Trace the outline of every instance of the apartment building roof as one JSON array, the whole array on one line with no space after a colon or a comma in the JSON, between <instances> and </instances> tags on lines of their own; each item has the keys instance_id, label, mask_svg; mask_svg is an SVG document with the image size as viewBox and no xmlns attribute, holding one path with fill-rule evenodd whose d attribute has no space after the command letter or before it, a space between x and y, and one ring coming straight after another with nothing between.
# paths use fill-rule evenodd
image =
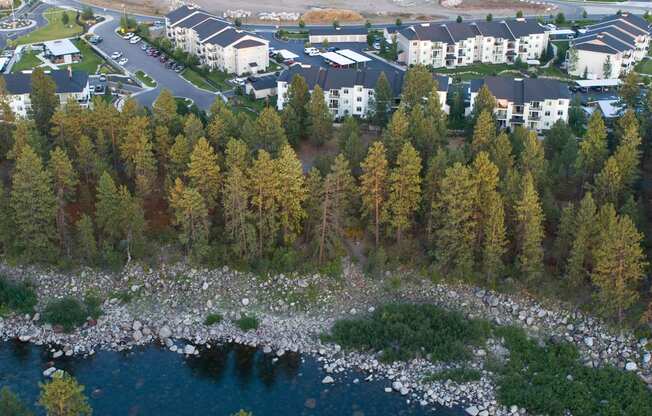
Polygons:
<instances>
[{"instance_id":1,"label":"apartment building roof","mask_svg":"<svg viewBox=\"0 0 652 416\"><path fill-rule=\"evenodd\" d=\"M619 16L618 14L611 16L605 17L598 23L588 27L598 27L606 25L618 25L621 27L628 27L628 30L632 30L641 35L650 34L650 24L643 17L630 13L621 13Z\"/></svg>"},{"instance_id":2,"label":"apartment building roof","mask_svg":"<svg viewBox=\"0 0 652 416\"><path fill-rule=\"evenodd\" d=\"M242 49L254 47L263 46L266 44L262 42L257 40L250 39L246 39L242 41L241 41L234 45L234 48L238 49Z\"/></svg>"},{"instance_id":3,"label":"apartment building roof","mask_svg":"<svg viewBox=\"0 0 652 416\"><path fill-rule=\"evenodd\" d=\"M268 76L256 77L252 77L248 78L247 83L250 84L253 89L257 91L276 88L277 84L277 77L269 75Z\"/></svg>"},{"instance_id":4,"label":"apartment building roof","mask_svg":"<svg viewBox=\"0 0 652 416\"><path fill-rule=\"evenodd\" d=\"M401 34L409 40L429 40L435 42L451 43L481 35L509 39L513 39L534 34L544 33L547 30L535 20L518 19L492 22L462 22L426 23L410 26L400 31Z\"/></svg>"},{"instance_id":5,"label":"apartment building roof","mask_svg":"<svg viewBox=\"0 0 652 416\"><path fill-rule=\"evenodd\" d=\"M366 69L362 70L350 69L337 69L318 67L303 67L300 65L295 65L284 71L279 76L278 81L290 83L295 75L303 76L310 90L314 89L315 85L318 85L325 91L333 89L350 88L356 86L360 86L371 89L375 87L380 76L380 74L384 72L395 96L399 96L401 92L402 88L404 73L401 71L385 71L374 69ZM436 76L438 83L439 91L447 91L449 86L449 81L448 77L442 76Z\"/></svg>"},{"instance_id":6,"label":"apartment building roof","mask_svg":"<svg viewBox=\"0 0 652 416\"><path fill-rule=\"evenodd\" d=\"M197 25L192 28L197 34L199 41L201 42L207 39L223 30L230 25L226 22L214 18L210 18L205 20L201 23Z\"/></svg>"},{"instance_id":7,"label":"apartment building roof","mask_svg":"<svg viewBox=\"0 0 652 416\"><path fill-rule=\"evenodd\" d=\"M250 33L239 30L230 27L215 35L205 39L202 43L207 43L214 44L218 45L222 47L226 47L235 43L245 37L251 35Z\"/></svg>"},{"instance_id":8,"label":"apartment building roof","mask_svg":"<svg viewBox=\"0 0 652 416\"><path fill-rule=\"evenodd\" d=\"M322 36L345 35L365 35L368 33L368 29L366 27L338 26L337 28L333 27L320 27L312 28L308 31L310 36Z\"/></svg>"},{"instance_id":9,"label":"apartment building roof","mask_svg":"<svg viewBox=\"0 0 652 416\"><path fill-rule=\"evenodd\" d=\"M84 71L74 71L70 72L66 70L51 71L48 75L54 80L56 87L56 93L77 93L82 92L88 83L88 74ZM11 95L21 95L31 93L32 85L32 74L22 73L14 74L1 74L0 76L4 79L7 91Z\"/></svg>"},{"instance_id":10,"label":"apartment building roof","mask_svg":"<svg viewBox=\"0 0 652 416\"><path fill-rule=\"evenodd\" d=\"M172 26L179 27L188 29L198 25L207 20L215 17L207 13L203 12L197 12L179 21Z\"/></svg>"},{"instance_id":11,"label":"apartment building roof","mask_svg":"<svg viewBox=\"0 0 652 416\"><path fill-rule=\"evenodd\" d=\"M198 11L198 9L193 7L187 6L183 6L169 12L165 17L169 20L170 26Z\"/></svg>"},{"instance_id":12,"label":"apartment building roof","mask_svg":"<svg viewBox=\"0 0 652 416\"><path fill-rule=\"evenodd\" d=\"M566 99L570 98L570 93L566 85L556 80L539 78L534 79L530 78L521 79L515 78L493 76L482 79L471 80L471 92L477 92L483 84L487 86L495 98L509 101L519 105L534 101L541 101L553 99Z\"/></svg>"},{"instance_id":13,"label":"apartment building roof","mask_svg":"<svg viewBox=\"0 0 652 416\"><path fill-rule=\"evenodd\" d=\"M509 29L504 21L498 22L488 22L478 22L474 23L477 27L480 33L484 36L513 40L516 39L512 33Z\"/></svg>"},{"instance_id":14,"label":"apartment building roof","mask_svg":"<svg viewBox=\"0 0 652 416\"><path fill-rule=\"evenodd\" d=\"M645 19L635 15L627 13L623 13L620 15L610 16L605 18L600 22L587 28L587 32L572 42L576 49L611 54L633 50L636 46L636 37L641 36L646 36L650 34L650 26Z\"/></svg>"}]
</instances>

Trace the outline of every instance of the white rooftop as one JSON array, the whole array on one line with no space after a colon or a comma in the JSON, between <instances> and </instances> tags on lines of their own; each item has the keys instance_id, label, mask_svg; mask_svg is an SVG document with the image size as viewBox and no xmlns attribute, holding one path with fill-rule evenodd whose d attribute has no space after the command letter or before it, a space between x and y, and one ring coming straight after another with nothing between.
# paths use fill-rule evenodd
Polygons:
<instances>
[{"instance_id":1,"label":"white rooftop","mask_svg":"<svg viewBox=\"0 0 652 416\"><path fill-rule=\"evenodd\" d=\"M68 39L62 39L58 40L42 42L49 53L55 56L60 56L72 54L79 54L80 52L78 48Z\"/></svg>"},{"instance_id":2,"label":"white rooftop","mask_svg":"<svg viewBox=\"0 0 652 416\"><path fill-rule=\"evenodd\" d=\"M346 66L351 65L356 63L356 62L335 52L325 52L327 53L322 53L321 56L325 59L334 63L341 66Z\"/></svg>"},{"instance_id":3,"label":"white rooftop","mask_svg":"<svg viewBox=\"0 0 652 416\"><path fill-rule=\"evenodd\" d=\"M344 49L336 51L336 53L356 62L357 63L369 62L371 59L359 53L349 49Z\"/></svg>"},{"instance_id":4,"label":"white rooftop","mask_svg":"<svg viewBox=\"0 0 652 416\"><path fill-rule=\"evenodd\" d=\"M281 55L284 60L293 59L294 59L299 57L300 56L286 49L282 49L280 50L276 51L276 53Z\"/></svg>"},{"instance_id":5,"label":"white rooftop","mask_svg":"<svg viewBox=\"0 0 652 416\"><path fill-rule=\"evenodd\" d=\"M552 30L548 33L551 35L574 35L575 33L576 32L570 29L558 29L556 30Z\"/></svg>"},{"instance_id":6,"label":"white rooftop","mask_svg":"<svg viewBox=\"0 0 652 416\"><path fill-rule=\"evenodd\" d=\"M620 116L622 110L619 100L598 100L597 103L602 113L605 118L614 118Z\"/></svg>"},{"instance_id":7,"label":"white rooftop","mask_svg":"<svg viewBox=\"0 0 652 416\"><path fill-rule=\"evenodd\" d=\"M621 81L618 79L597 79L595 80L580 80L576 81L576 84L581 87L587 88L592 87L614 87L620 85Z\"/></svg>"}]
</instances>

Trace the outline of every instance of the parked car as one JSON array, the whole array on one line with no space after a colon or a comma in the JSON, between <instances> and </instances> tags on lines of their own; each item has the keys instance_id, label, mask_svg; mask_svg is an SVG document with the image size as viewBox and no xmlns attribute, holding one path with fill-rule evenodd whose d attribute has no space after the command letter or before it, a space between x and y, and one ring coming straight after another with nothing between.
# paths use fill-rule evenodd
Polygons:
<instances>
[{"instance_id":1,"label":"parked car","mask_svg":"<svg viewBox=\"0 0 652 416\"><path fill-rule=\"evenodd\" d=\"M380 42L374 42L372 46L374 49L378 50L382 49L381 48Z\"/></svg>"},{"instance_id":2,"label":"parked car","mask_svg":"<svg viewBox=\"0 0 652 416\"><path fill-rule=\"evenodd\" d=\"M159 59L159 60L161 63L165 63L166 62L168 58L164 55L161 55Z\"/></svg>"},{"instance_id":3,"label":"parked car","mask_svg":"<svg viewBox=\"0 0 652 416\"><path fill-rule=\"evenodd\" d=\"M89 42L96 45L97 44L101 43L103 40L104 39L100 36L98 35L94 35L89 38Z\"/></svg>"},{"instance_id":4,"label":"parked car","mask_svg":"<svg viewBox=\"0 0 652 416\"><path fill-rule=\"evenodd\" d=\"M122 57L122 53L117 51L111 54L111 59L116 60L120 59Z\"/></svg>"},{"instance_id":5,"label":"parked car","mask_svg":"<svg viewBox=\"0 0 652 416\"><path fill-rule=\"evenodd\" d=\"M148 47L147 43L143 42L141 46L141 50L145 51L149 48Z\"/></svg>"},{"instance_id":6,"label":"parked car","mask_svg":"<svg viewBox=\"0 0 652 416\"><path fill-rule=\"evenodd\" d=\"M102 82L106 82L107 80L107 78L105 74L101 74L99 77L99 81Z\"/></svg>"},{"instance_id":7,"label":"parked car","mask_svg":"<svg viewBox=\"0 0 652 416\"><path fill-rule=\"evenodd\" d=\"M125 57L121 58L118 62L119 65L123 66L127 64L128 62L128 58L123 58Z\"/></svg>"},{"instance_id":8,"label":"parked car","mask_svg":"<svg viewBox=\"0 0 652 416\"><path fill-rule=\"evenodd\" d=\"M332 46L325 49L329 52L335 52L341 49L338 47Z\"/></svg>"},{"instance_id":9,"label":"parked car","mask_svg":"<svg viewBox=\"0 0 652 416\"><path fill-rule=\"evenodd\" d=\"M122 37L126 40L129 40L135 36L133 32L130 32L126 34Z\"/></svg>"},{"instance_id":10,"label":"parked car","mask_svg":"<svg viewBox=\"0 0 652 416\"><path fill-rule=\"evenodd\" d=\"M136 37L133 37L128 41L132 44L138 44L136 43L140 42L141 38L138 36L134 36Z\"/></svg>"},{"instance_id":11,"label":"parked car","mask_svg":"<svg viewBox=\"0 0 652 416\"><path fill-rule=\"evenodd\" d=\"M97 93L102 93L104 91L104 87L101 85L95 85L94 88L94 93L99 94Z\"/></svg>"},{"instance_id":12,"label":"parked car","mask_svg":"<svg viewBox=\"0 0 652 416\"><path fill-rule=\"evenodd\" d=\"M183 65L179 65L175 67L174 71L178 73L182 72L185 68Z\"/></svg>"},{"instance_id":13,"label":"parked car","mask_svg":"<svg viewBox=\"0 0 652 416\"><path fill-rule=\"evenodd\" d=\"M306 47L308 48L304 48L304 53L310 56L314 56L319 54L319 50L317 48L313 47Z\"/></svg>"}]
</instances>

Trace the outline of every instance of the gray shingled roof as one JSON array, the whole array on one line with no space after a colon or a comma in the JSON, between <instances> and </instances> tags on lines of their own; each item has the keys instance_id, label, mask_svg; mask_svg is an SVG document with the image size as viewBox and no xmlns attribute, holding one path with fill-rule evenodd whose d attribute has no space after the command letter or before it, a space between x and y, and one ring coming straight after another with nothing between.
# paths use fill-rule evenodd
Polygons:
<instances>
[{"instance_id":1,"label":"gray shingled roof","mask_svg":"<svg viewBox=\"0 0 652 416\"><path fill-rule=\"evenodd\" d=\"M169 21L171 25L173 25L180 20L184 18L197 11L197 9L186 6L182 6L168 13L166 17Z\"/></svg>"},{"instance_id":2,"label":"gray shingled roof","mask_svg":"<svg viewBox=\"0 0 652 416\"><path fill-rule=\"evenodd\" d=\"M381 73L385 73L395 96L399 96L401 92L404 74L402 71L385 71L374 69L357 70L355 69L337 69L317 67L312 67L304 68L299 65L295 65L282 72L278 80L282 82L291 82L295 75L299 75L304 78L310 90L314 89L315 85L319 85L324 90L347 88L351 88L357 85L361 85L367 88L374 88ZM448 91L449 83L448 77L442 76L436 76L440 91Z\"/></svg>"},{"instance_id":3,"label":"gray shingled roof","mask_svg":"<svg viewBox=\"0 0 652 416\"><path fill-rule=\"evenodd\" d=\"M477 92L485 83L494 97L498 99L504 99L519 105L529 102L536 101L543 101L547 99L566 99L570 98L570 93L566 85L556 80L539 78L534 79L530 78L520 79L505 77L488 77L484 79L471 81L471 92Z\"/></svg>"},{"instance_id":4,"label":"gray shingled roof","mask_svg":"<svg viewBox=\"0 0 652 416\"><path fill-rule=\"evenodd\" d=\"M215 17L211 15L204 12L197 12L178 22L174 25L175 27L188 28L192 28L198 25L206 20Z\"/></svg>"},{"instance_id":5,"label":"gray shingled roof","mask_svg":"<svg viewBox=\"0 0 652 416\"><path fill-rule=\"evenodd\" d=\"M218 45L222 47L226 47L236 42L246 36L251 34L246 32L237 30L232 28L228 28L217 35L209 38L205 40L205 42Z\"/></svg>"},{"instance_id":6,"label":"gray shingled roof","mask_svg":"<svg viewBox=\"0 0 652 416\"><path fill-rule=\"evenodd\" d=\"M230 25L226 22L212 18L210 18L192 28L197 34L200 42L210 37L224 29Z\"/></svg>"},{"instance_id":7,"label":"gray shingled roof","mask_svg":"<svg viewBox=\"0 0 652 416\"><path fill-rule=\"evenodd\" d=\"M57 70L48 74L54 81L56 85L56 93L81 93L88 83L88 73L81 71L73 71L70 78L68 70ZM0 74L4 79L8 93L14 95L28 94L31 92L32 80L32 74L16 73L18 74Z\"/></svg>"},{"instance_id":8,"label":"gray shingled roof","mask_svg":"<svg viewBox=\"0 0 652 416\"><path fill-rule=\"evenodd\" d=\"M589 43L583 43L575 46L576 50L584 50L588 51L601 53L612 54L616 52L613 48L611 48L608 46Z\"/></svg>"},{"instance_id":9,"label":"gray shingled roof","mask_svg":"<svg viewBox=\"0 0 652 416\"><path fill-rule=\"evenodd\" d=\"M541 34L545 33L546 29L540 24L535 20L520 19L518 20L507 20L506 23L513 34L518 38L535 34Z\"/></svg>"},{"instance_id":10,"label":"gray shingled roof","mask_svg":"<svg viewBox=\"0 0 652 416\"><path fill-rule=\"evenodd\" d=\"M270 76L257 77L253 78L249 78L247 82L251 85L253 89L258 91L267 89L276 88L277 84L277 77L269 75Z\"/></svg>"},{"instance_id":11,"label":"gray shingled roof","mask_svg":"<svg viewBox=\"0 0 652 416\"><path fill-rule=\"evenodd\" d=\"M364 27L341 26L337 28L331 27L323 27L311 28L309 31L309 35L313 36L336 35L365 35L368 33L368 29Z\"/></svg>"},{"instance_id":12,"label":"gray shingled roof","mask_svg":"<svg viewBox=\"0 0 652 416\"><path fill-rule=\"evenodd\" d=\"M625 22L636 27L642 32L647 32L639 34L650 34L650 24L643 18L637 15L630 13L622 13L621 15L617 15L605 17L598 23L595 25L602 25L606 23L614 23L618 21Z\"/></svg>"},{"instance_id":13,"label":"gray shingled roof","mask_svg":"<svg viewBox=\"0 0 652 416\"><path fill-rule=\"evenodd\" d=\"M454 43L454 40L452 39L450 34L446 29L445 25L434 23L436 24L422 25L414 25L399 32L409 40L429 40L435 42Z\"/></svg>"},{"instance_id":14,"label":"gray shingled roof","mask_svg":"<svg viewBox=\"0 0 652 416\"><path fill-rule=\"evenodd\" d=\"M533 20L527 20L511 20L496 22L447 22L424 24L416 24L400 31L400 33L409 40L430 40L434 42L454 43L458 41L470 38L482 34L489 36L510 39L526 36L533 34L544 33L546 29L537 22Z\"/></svg>"},{"instance_id":15,"label":"gray shingled roof","mask_svg":"<svg viewBox=\"0 0 652 416\"><path fill-rule=\"evenodd\" d=\"M509 29L504 21L498 22L484 22L480 21L475 23L480 33L484 36L488 36L496 38L501 38L505 39L514 40L515 39L513 35Z\"/></svg>"},{"instance_id":16,"label":"gray shingled roof","mask_svg":"<svg viewBox=\"0 0 652 416\"><path fill-rule=\"evenodd\" d=\"M253 47L262 46L266 45L263 42L255 40L250 39L246 39L234 45L234 48L239 49L243 49Z\"/></svg>"},{"instance_id":17,"label":"gray shingled roof","mask_svg":"<svg viewBox=\"0 0 652 416\"><path fill-rule=\"evenodd\" d=\"M454 40L459 41L475 37L480 34L476 25L468 23L460 23L455 22L451 23L446 23L446 27Z\"/></svg>"}]
</instances>

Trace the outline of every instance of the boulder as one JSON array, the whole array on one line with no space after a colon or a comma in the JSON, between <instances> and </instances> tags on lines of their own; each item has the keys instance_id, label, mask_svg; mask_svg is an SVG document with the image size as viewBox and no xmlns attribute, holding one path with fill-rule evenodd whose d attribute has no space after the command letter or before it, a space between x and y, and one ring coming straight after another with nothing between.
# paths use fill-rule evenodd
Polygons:
<instances>
[{"instance_id":1,"label":"boulder","mask_svg":"<svg viewBox=\"0 0 652 416\"><path fill-rule=\"evenodd\" d=\"M170 338L172 336L172 332L168 326L166 325L162 327L161 327L159 331L159 337L162 339Z\"/></svg>"},{"instance_id":2,"label":"boulder","mask_svg":"<svg viewBox=\"0 0 652 416\"><path fill-rule=\"evenodd\" d=\"M322 384L330 384L334 383L334 379L330 376L323 377Z\"/></svg>"},{"instance_id":3,"label":"boulder","mask_svg":"<svg viewBox=\"0 0 652 416\"><path fill-rule=\"evenodd\" d=\"M135 330L133 333L132 338L133 336L134 341L138 342L138 341L142 340L143 336L143 333L139 330Z\"/></svg>"},{"instance_id":4,"label":"boulder","mask_svg":"<svg viewBox=\"0 0 652 416\"><path fill-rule=\"evenodd\" d=\"M189 355L194 355L196 351L195 347L193 345L187 344L184 348L183 353Z\"/></svg>"},{"instance_id":5,"label":"boulder","mask_svg":"<svg viewBox=\"0 0 652 416\"><path fill-rule=\"evenodd\" d=\"M593 337L587 337L583 339L585 340L584 341L585 345L589 347L589 348L593 347L594 341Z\"/></svg>"},{"instance_id":6,"label":"boulder","mask_svg":"<svg viewBox=\"0 0 652 416\"><path fill-rule=\"evenodd\" d=\"M625 367L626 370L629 371L636 371L638 368L637 364L634 362L628 362Z\"/></svg>"},{"instance_id":7,"label":"boulder","mask_svg":"<svg viewBox=\"0 0 652 416\"><path fill-rule=\"evenodd\" d=\"M248 306L250 304L250 300L247 298L243 298L241 301L242 305L244 306Z\"/></svg>"},{"instance_id":8,"label":"boulder","mask_svg":"<svg viewBox=\"0 0 652 416\"><path fill-rule=\"evenodd\" d=\"M55 373L57 369L54 367L49 367L49 368L43 371L43 376L46 377L50 377Z\"/></svg>"},{"instance_id":9,"label":"boulder","mask_svg":"<svg viewBox=\"0 0 652 416\"><path fill-rule=\"evenodd\" d=\"M465 411L471 416L478 416L479 412L480 413L479 409L475 406L471 406L465 409Z\"/></svg>"},{"instance_id":10,"label":"boulder","mask_svg":"<svg viewBox=\"0 0 652 416\"><path fill-rule=\"evenodd\" d=\"M132 329L135 331L140 331L142 328L142 324L141 322L136 320L136 322L135 320L132 326Z\"/></svg>"}]
</instances>

